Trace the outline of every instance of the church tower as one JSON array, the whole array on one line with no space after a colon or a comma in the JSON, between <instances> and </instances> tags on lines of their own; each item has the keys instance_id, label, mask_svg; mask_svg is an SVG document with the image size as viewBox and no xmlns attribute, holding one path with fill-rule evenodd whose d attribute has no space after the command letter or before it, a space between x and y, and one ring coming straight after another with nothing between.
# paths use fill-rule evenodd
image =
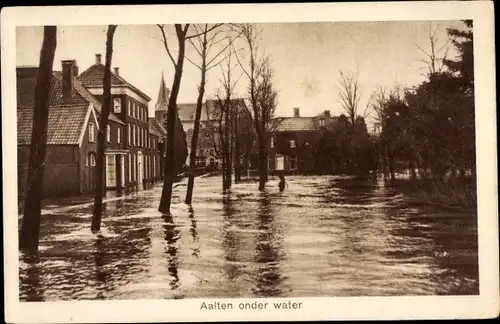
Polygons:
<instances>
[{"instance_id":1,"label":"church tower","mask_svg":"<svg viewBox=\"0 0 500 324\"><path fill-rule=\"evenodd\" d=\"M159 91L158 97L155 106L155 117L158 122L163 125L164 121L165 121L167 112L169 99L170 91L166 86L164 79L164 75L162 70L162 73Z\"/></svg>"}]
</instances>

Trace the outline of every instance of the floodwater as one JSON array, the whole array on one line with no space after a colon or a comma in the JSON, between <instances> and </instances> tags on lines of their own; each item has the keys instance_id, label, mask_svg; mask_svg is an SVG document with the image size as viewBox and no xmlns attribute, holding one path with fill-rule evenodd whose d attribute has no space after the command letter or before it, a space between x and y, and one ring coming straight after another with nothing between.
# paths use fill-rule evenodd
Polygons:
<instances>
[{"instance_id":1,"label":"floodwater","mask_svg":"<svg viewBox=\"0 0 500 324\"><path fill-rule=\"evenodd\" d=\"M283 297L426 295L478 295L477 219L475 210L461 212L409 207L404 196L385 187L382 182L323 176L319 177L287 177L288 188L279 193L277 179L271 179L265 192L258 192L256 183L234 184L230 193L222 194L220 177L197 178L192 208L182 203L186 188L183 182L174 189L172 216L162 216L157 210L161 186L106 203L101 236L90 232L91 205L69 209L65 207L45 210L43 214L39 257L20 255L20 300L31 301L106 299L173 299L205 297Z\"/></svg>"}]
</instances>

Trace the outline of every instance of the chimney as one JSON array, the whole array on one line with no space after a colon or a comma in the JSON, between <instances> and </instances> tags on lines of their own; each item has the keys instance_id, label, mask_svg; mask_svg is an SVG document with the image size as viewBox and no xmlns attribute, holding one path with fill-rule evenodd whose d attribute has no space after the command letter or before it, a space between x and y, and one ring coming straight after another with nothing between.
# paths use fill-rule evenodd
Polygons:
<instances>
[{"instance_id":1,"label":"chimney","mask_svg":"<svg viewBox=\"0 0 500 324\"><path fill-rule=\"evenodd\" d=\"M294 117L300 117L300 112L299 107L295 107L294 109L293 107Z\"/></svg>"},{"instance_id":2,"label":"chimney","mask_svg":"<svg viewBox=\"0 0 500 324\"><path fill-rule=\"evenodd\" d=\"M100 65L101 63L101 54L96 54L95 57L95 63L96 65Z\"/></svg>"},{"instance_id":3,"label":"chimney","mask_svg":"<svg viewBox=\"0 0 500 324\"><path fill-rule=\"evenodd\" d=\"M74 74L77 69L75 60L62 60L62 85L63 103L69 103L73 100L74 78Z\"/></svg>"},{"instance_id":4,"label":"chimney","mask_svg":"<svg viewBox=\"0 0 500 324\"><path fill-rule=\"evenodd\" d=\"M119 67L115 67L114 70L114 74L117 76L119 76Z\"/></svg>"},{"instance_id":5,"label":"chimney","mask_svg":"<svg viewBox=\"0 0 500 324\"><path fill-rule=\"evenodd\" d=\"M324 117L326 118L330 118L330 110L325 110L324 113Z\"/></svg>"},{"instance_id":6,"label":"chimney","mask_svg":"<svg viewBox=\"0 0 500 324\"><path fill-rule=\"evenodd\" d=\"M73 70L73 77L78 77L79 73L79 69L76 63L76 61L74 61L75 65L74 63Z\"/></svg>"}]
</instances>

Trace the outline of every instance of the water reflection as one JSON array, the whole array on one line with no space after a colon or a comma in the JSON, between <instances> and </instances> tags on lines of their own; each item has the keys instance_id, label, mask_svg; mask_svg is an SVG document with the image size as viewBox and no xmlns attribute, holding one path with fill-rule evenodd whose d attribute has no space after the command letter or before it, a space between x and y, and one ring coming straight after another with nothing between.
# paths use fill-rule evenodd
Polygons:
<instances>
[{"instance_id":1,"label":"water reflection","mask_svg":"<svg viewBox=\"0 0 500 324\"><path fill-rule=\"evenodd\" d=\"M194 246L191 250L192 250L192 255L197 258L199 257L200 250L199 243L199 239L197 231L197 223L194 214L194 210L192 206L190 205L188 209L190 224L190 226L189 231L192 237Z\"/></svg>"},{"instance_id":2,"label":"water reflection","mask_svg":"<svg viewBox=\"0 0 500 324\"><path fill-rule=\"evenodd\" d=\"M168 270L172 278L170 282L170 286L172 290L179 288L180 284L179 276L178 272L179 262L179 256L177 242L180 237L180 232L175 225L171 214L164 214L162 217L164 221L163 228L164 228L165 248L165 253L167 257Z\"/></svg>"},{"instance_id":3,"label":"water reflection","mask_svg":"<svg viewBox=\"0 0 500 324\"><path fill-rule=\"evenodd\" d=\"M101 237L90 233L91 207L46 213L42 222L40 259L20 255L20 292L22 300L52 300L173 298L181 297L330 296L478 294L477 237L477 215L475 210L443 211L433 208L409 208L405 196L383 185L383 178L376 185L372 180L334 177L291 177L287 179L291 186L281 193L274 186L266 192L258 192L254 183L240 183L222 195L220 189L220 179L207 177L197 182L196 211L182 204L184 187L175 190L174 205L177 216L161 216L156 209L162 188L141 192L106 204Z\"/></svg>"},{"instance_id":4,"label":"water reflection","mask_svg":"<svg viewBox=\"0 0 500 324\"><path fill-rule=\"evenodd\" d=\"M24 300L29 301L44 301L44 293L41 282L41 275L40 262L38 254L22 254L20 259L26 268L21 272L20 279L20 291L22 296Z\"/></svg>"},{"instance_id":5,"label":"water reflection","mask_svg":"<svg viewBox=\"0 0 500 324\"><path fill-rule=\"evenodd\" d=\"M240 257L240 239L235 229L238 227L238 222L242 221L235 217L233 202L230 191L223 193L222 202L222 215L223 219L222 230L222 245L224 252L224 258L227 262L224 263L224 270L225 274L230 281L238 277L241 273L240 266L236 263Z\"/></svg>"},{"instance_id":6,"label":"water reflection","mask_svg":"<svg viewBox=\"0 0 500 324\"><path fill-rule=\"evenodd\" d=\"M272 201L268 192L260 192L259 206L257 216L258 222L257 226L256 249L255 262L257 263L256 282L256 286L253 290L256 295L264 297L276 296L281 293L281 285L283 278L280 272L280 241L274 221L274 213Z\"/></svg>"},{"instance_id":7,"label":"water reflection","mask_svg":"<svg viewBox=\"0 0 500 324\"><path fill-rule=\"evenodd\" d=\"M105 299L105 294L104 294L107 289L107 285L109 274L105 267L106 249L104 241L106 239L100 235L95 239L95 250L94 255L95 267L96 271L95 272L96 288L98 292L96 299Z\"/></svg>"}]
</instances>

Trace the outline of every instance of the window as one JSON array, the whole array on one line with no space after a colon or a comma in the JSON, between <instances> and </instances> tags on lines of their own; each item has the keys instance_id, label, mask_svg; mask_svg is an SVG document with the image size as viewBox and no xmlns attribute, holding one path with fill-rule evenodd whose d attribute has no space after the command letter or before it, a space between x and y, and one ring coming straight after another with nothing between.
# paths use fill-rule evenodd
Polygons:
<instances>
[{"instance_id":1,"label":"window","mask_svg":"<svg viewBox=\"0 0 500 324\"><path fill-rule=\"evenodd\" d=\"M325 120L324 119L320 119L319 122L319 126L321 127L325 126Z\"/></svg>"},{"instance_id":2,"label":"window","mask_svg":"<svg viewBox=\"0 0 500 324\"><path fill-rule=\"evenodd\" d=\"M153 176L155 179L156 175L156 156L153 156Z\"/></svg>"},{"instance_id":3,"label":"window","mask_svg":"<svg viewBox=\"0 0 500 324\"><path fill-rule=\"evenodd\" d=\"M94 123L90 122L88 125L89 139L90 142L95 142L95 132Z\"/></svg>"},{"instance_id":4,"label":"window","mask_svg":"<svg viewBox=\"0 0 500 324\"><path fill-rule=\"evenodd\" d=\"M89 166L89 155L86 155L85 160L85 166Z\"/></svg>"},{"instance_id":5,"label":"window","mask_svg":"<svg viewBox=\"0 0 500 324\"><path fill-rule=\"evenodd\" d=\"M203 157L197 157L196 160L196 166L199 167L205 167L206 161L207 160Z\"/></svg>"},{"instance_id":6,"label":"window","mask_svg":"<svg viewBox=\"0 0 500 324\"><path fill-rule=\"evenodd\" d=\"M295 140L290 140L290 148L295 148L296 146Z\"/></svg>"},{"instance_id":7,"label":"window","mask_svg":"<svg viewBox=\"0 0 500 324\"><path fill-rule=\"evenodd\" d=\"M107 155L106 158L106 173L107 177L106 179L106 183L108 187L112 187L116 186L115 164L115 156L113 155Z\"/></svg>"},{"instance_id":8,"label":"window","mask_svg":"<svg viewBox=\"0 0 500 324\"><path fill-rule=\"evenodd\" d=\"M128 134L127 132L128 142L129 146L131 143L131 124L128 124L128 130L127 128Z\"/></svg>"},{"instance_id":9,"label":"window","mask_svg":"<svg viewBox=\"0 0 500 324\"><path fill-rule=\"evenodd\" d=\"M132 140L132 144L135 145L136 145L136 129L135 125L132 125L132 135L133 133Z\"/></svg>"},{"instance_id":10,"label":"window","mask_svg":"<svg viewBox=\"0 0 500 324\"><path fill-rule=\"evenodd\" d=\"M90 164L91 166L95 166L96 164L96 160L95 155L94 153L90 153Z\"/></svg>"},{"instance_id":11,"label":"window","mask_svg":"<svg viewBox=\"0 0 500 324\"><path fill-rule=\"evenodd\" d=\"M274 148L274 143L275 145L274 141L274 137L271 137L270 142L270 148Z\"/></svg>"},{"instance_id":12,"label":"window","mask_svg":"<svg viewBox=\"0 0 500 324\"><path fill-rule=\"evenodd\" d=\"M135 119L136 118L140 117L138 116L139 114L139 107L136 103L135 108L135 112L134 110L135 115Z\"/></svg>"},{"instance_id":13,"label":"window","mask_svg":"<svg viewBox=\"0 0 500 324\"><path fill-rule=\"evenodd\" d=\"M114 101L114 112L117 113L121 113L121 98L115 98Z\"/></svg>"},{"instance_id":14,"label":"window","mask_svg":"<svg viewBox=\"0 0 500 324\"><path fill-rule=\"evenodd\" d=\"M108 144L110 141L111 143L111 136L110 125L107 125L106 132L106 136Z\"/></svg>"},{"instance_id":15,"label":"window","mask_svg":"<svg viewBox=\"0 0 500 324\"><path fill-rule=\"evenodd\" d=\"M295 156L292 157L291 156L289 160L290 164L290 170L296 170L297 168L297 157Z\"/></svg>"},{"instance_id":16,"label":"window","mask_svg":"<svg viewBox=\"0 0 500 324\"><path fill-rule=\"evenodd\" d=\"M121 128L119 127L117 127L117 143L121 143Z\"/></svg>"},{"instance_id":17,"label":"window","mask_svg":"<svg viewBox=\"0 0 500 324\"><path fill-rule=\"evenodd\" d=\"M128 116L132 116L132 102L130 101L128 101Z\"/></svg>"},{"instance_id":18,"label":"window","mask_svg":"<svg viewBox=\"0 0 500 324\"><path fill-rule=\"evenodd\" d=\"M132 180L131 178L132 170L131 171L132 166L131 155L132 154L128 153L128 182L131 182Z\"/></svg>"}]
</instances>

